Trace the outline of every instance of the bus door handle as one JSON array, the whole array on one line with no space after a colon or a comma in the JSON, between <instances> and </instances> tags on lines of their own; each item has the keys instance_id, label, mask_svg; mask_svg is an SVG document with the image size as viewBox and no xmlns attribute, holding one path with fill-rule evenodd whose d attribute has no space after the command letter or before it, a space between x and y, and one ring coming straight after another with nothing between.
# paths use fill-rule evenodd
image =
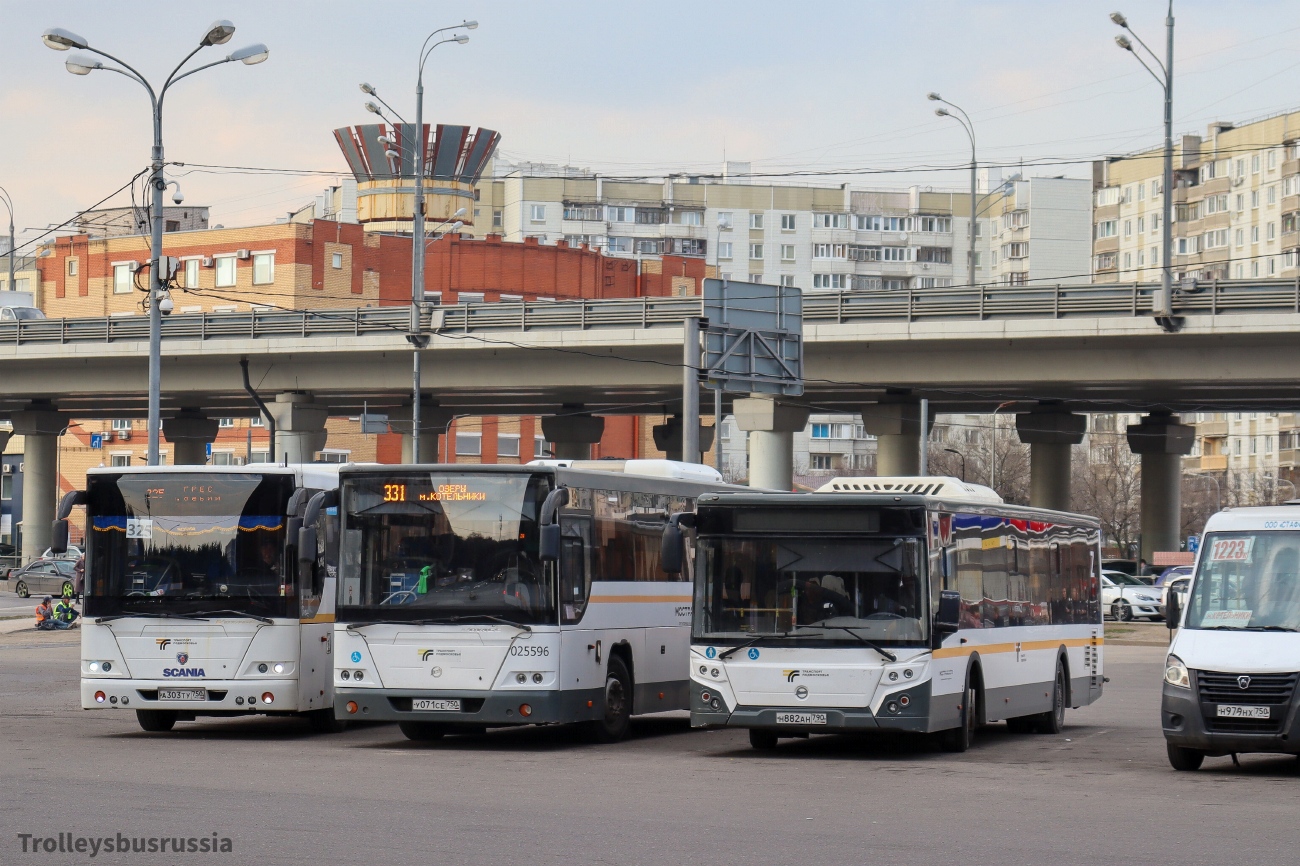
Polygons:
<instances>
[{"instance_id":1,"label":"bus door handle","mask_svg":"<svg viewBox=\"0 0 1300 866\"><path fill-rule=\"evenodd\" d=\"M589 644L587 648L590 651L594 649L595 651L595 660L598 665L601 661L601 641L597 640L594 644Z\"/></svg>"}]
</instances>

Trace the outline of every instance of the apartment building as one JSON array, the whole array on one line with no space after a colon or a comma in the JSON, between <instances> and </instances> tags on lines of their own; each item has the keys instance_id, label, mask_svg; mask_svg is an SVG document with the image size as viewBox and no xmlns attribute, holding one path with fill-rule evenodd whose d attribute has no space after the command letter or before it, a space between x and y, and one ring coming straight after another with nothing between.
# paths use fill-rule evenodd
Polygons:
<instances>
[{"instance_id":1,"label":"apartment building","mask_svg":"<svg viewBox=\"0 0 1300 866\"><path fill-rule=\"evenodd\" d=\"M1297 248L1300 244L1300 111L1290 111L1240 124L1217 122L1209 124L1205 136L1186 134L1174 142L1173 269L1176 279L1243 279L1297 276ZM1159 147L1094 163L1093 261L1094 281L1155 281L1161 277L1161 223L1163 203L1163 147Z\"/></svg>"},{"instance_id":2,"label":"apartment building","mask_svg":"<svg viewBox=\"0 0 1300 866\"><path fill-rule=\"evenodd\" d=\"M1077 284L1089 282L1091 270L1091 236L1092 215L1090 182L1085 179L1050 177L1023 178L1016 176L1001 185L986 206L989 218L986 248L990 257L990 280L1001 285Z\"/></svg>"}]
</instances>

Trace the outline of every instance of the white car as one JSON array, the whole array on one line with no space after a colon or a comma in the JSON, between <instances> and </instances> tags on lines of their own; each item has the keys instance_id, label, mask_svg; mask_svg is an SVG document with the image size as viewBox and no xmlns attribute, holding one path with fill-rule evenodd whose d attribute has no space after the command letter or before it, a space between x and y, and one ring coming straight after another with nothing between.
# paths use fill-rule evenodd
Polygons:
<instances>
[{"instance_id":1,"label":"white car","mask_svg":"<svg viewBox=\"0 0 1300 866\"><path fill-rule=\"evenodd\" d=\"M1155 621L1163 618L1165 609L1161 597L1161 590L1145 583L1136 577L1118 572L1104 570L1101 580L1101 591L1103 611L1118 621L1124 622L1139 618L1145 618Z\"/></svg>"}]
</instances>

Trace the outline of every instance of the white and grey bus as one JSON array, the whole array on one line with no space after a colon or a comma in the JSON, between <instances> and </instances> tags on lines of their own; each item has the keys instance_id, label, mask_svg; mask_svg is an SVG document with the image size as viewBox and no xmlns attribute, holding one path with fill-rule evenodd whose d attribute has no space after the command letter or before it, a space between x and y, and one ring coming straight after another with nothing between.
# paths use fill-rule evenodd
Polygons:
<instances>
[{"instance_id":1,"label":"white and grey bus","mask_svg":"<svg viewBox=\"0 0 1300 866\"><path fill-rule=\"evenodd\" d=\"M65 495L55 526L55 546L66 545L68 515L77 503L86 506L86 587L82 626L81 697L83 709L134 710L141 727L148 731L169 731L179 719L256 714L305 714L316 730L337 730L331 682L334 590L333 563L310 556L304 568L293 545L309 495L337 487L337 465L170 466L90 469L86 489ZM328 539L336 533L337 517L321 513L322 550L337 549Z\"/></svg>"},{"instance_id":2,"label":"white and grey bus","mask_svg":"<svg viewBox=\"0 0 1300 866\"><path fill-rule=\"evenodd\" d=\"M779 737L831 732L891 730L941 734L945 747L963 752L979 724L1005 719L1014 730L1059 731L1066 707L1092 703L1101 695L1103 626L1099 598L1099 527L1095 520L1077 515L1006 505L991 490L948 478L836 478L811 495L707 493L698 499L696 513L677 521L695 523L694 613L690 657L692 725L748 727L754 748L775 748ZM675 568L684 534L674 527L665 532L665 562Z\"/></svg>"},{"instance_id":3,"label":"white and grey bus","mask_svg":"<svg viewBox=\"0 0 1300 866\"><path fill-rule=\"evenodd\" d=\"M659 566L663 528L673 515L690 510L701 493L725 488L714 469L656 459L516 466L445 465L342 468L340 476L340 574L336 624L335 705L338 718L398 721L405 736L419 741L495 726L586 722L595 738L609 742L625 736L631 715L688 708L687 660L691 605L690 575L665 573ZM300 544L310 546L309 529Z\"/></svg>"}]
</instances>

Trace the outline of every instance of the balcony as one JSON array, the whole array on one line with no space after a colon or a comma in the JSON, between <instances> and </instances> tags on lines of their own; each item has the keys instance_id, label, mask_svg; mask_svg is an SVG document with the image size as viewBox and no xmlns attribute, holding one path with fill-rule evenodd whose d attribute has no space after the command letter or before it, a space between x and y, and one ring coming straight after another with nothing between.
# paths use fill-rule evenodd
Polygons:
<instances>
[{"instance_id":1,"label":"balcony","mask_svg":"<svg viewBox=\"0 0 1300 866\"><path fill-rule=\"evenodd\" d=\"M1203 455L1198 458L1194 457L1185 459L1199 462L1190 467L1185 464L1184 468L1192 468L1203 472L1224 471L1227 469L1227 455Z\"/></svg>"},{"instance_id":2,"label":"balcony","mask_svg":"<svg viewBox=\"0 0 1300 866\"><path fill-rule=\"evenodd\" d=\"M1197 434L1204 438L1220 438L1228 436L1228 422L1224 420L1201 422L1195 425Z\"/></svg>"},{"instance_id":3,"label":"balcony","mask_svg":"<svg viewBox=\"0 0 1300 866\"><path fill-rule=\"evenodd\" d=\"M1282 174L1285 176L1292 175L1300 173L1300 159L1290 159L1284 160L1282 164Z\"/></svg>"},{"instance_id":4,"label":"balcony","mask_svg":"<svg viewBox=\"0 0 1300 866\"><path fill-rule=\"evenodd\" d=\"M1300 465L1300 449L1280 449L1278 453L1278 467L1295 468Z\"/></svg>"}]
</instances>

